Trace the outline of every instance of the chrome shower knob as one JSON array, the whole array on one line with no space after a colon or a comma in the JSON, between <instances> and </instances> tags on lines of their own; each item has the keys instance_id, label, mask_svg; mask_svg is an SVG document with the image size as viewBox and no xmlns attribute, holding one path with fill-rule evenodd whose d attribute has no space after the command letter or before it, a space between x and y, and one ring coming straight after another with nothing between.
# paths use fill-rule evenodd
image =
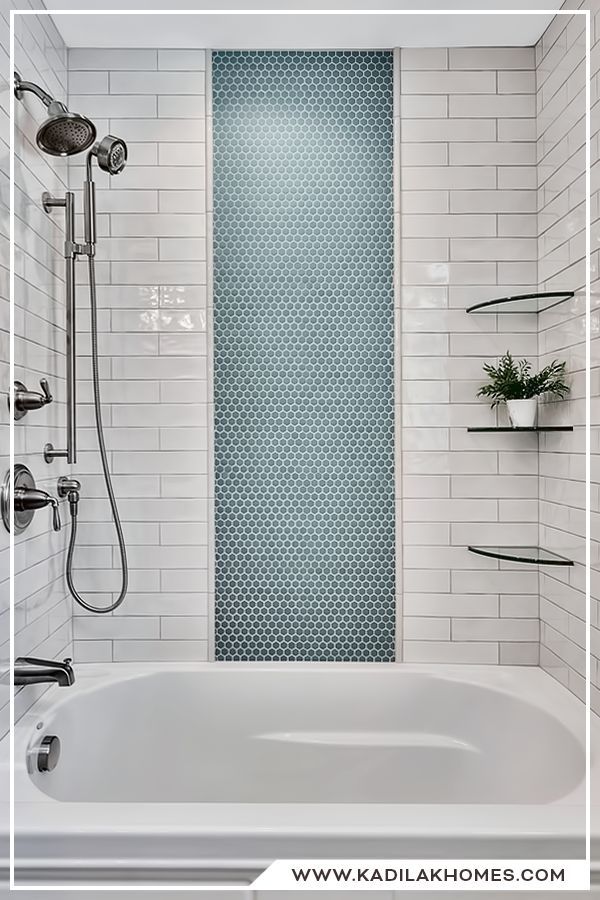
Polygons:
<instances>
[{"instance_id":1,"label":"chrome shower knob","mask_svg":"<svg viewBox=\"0 0 600 900\"><path fill-rule=\"evenodd\" d=\"M16 534L23 532L30 524L36 510L48 506L52 506L53 516L53 531L60 531L61 523L58 500L46 491L37 488L31 472L27 467L21 464L16 464L12 473L10 469L6 472L0 492L0 505L3 522L7 530L11 531L10 508L11 482L14 495L14 520L12 524Z\"/></svg>"},{"instance_id":2,"label":"chrome shower knob","mask_svg":"<svg viewBox=\"0 0 600 900\"><path fill-rule=\"evenodd\" d=\"M14 494L14 500L15 518L17 513L23 513L34 512L49 505L53 511L53 531L61 531L61 524L58 500L43 490L32 487L20 487L15 489Z\"/></svg>"},{"instance_id":3,"label":"chrome shower knob","mask_svg":"<svg viewBox=\"0 0 600 900\"><path fill-rule=\"evenodd\" d=\"M47 379L40 379L41 393L36 391L31 391L21 382L17 380L14 383L14 418L17 422L26 415L29 411L39 409L52 402L53 398L50 392Z\"/></svg>"}]
</instances>

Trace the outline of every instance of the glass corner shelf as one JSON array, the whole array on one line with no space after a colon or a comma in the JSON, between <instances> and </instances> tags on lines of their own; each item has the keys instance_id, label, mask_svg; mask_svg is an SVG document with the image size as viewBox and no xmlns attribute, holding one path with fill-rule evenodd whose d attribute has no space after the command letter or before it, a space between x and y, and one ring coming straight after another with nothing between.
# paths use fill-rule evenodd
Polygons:
<instances>
[{"instance_id":1,"label":"glass corner shelf","mask_svg":"<svg viewBox=\"0 0 600 900\"><path fill-rule=\"evenodd\" d=\"M539 547L525 546L467 546L470 552L483 556L501 560L537 565L568 566L575 565L572 561L553 552Z\"/></svg>"},{"instance_id":2,"label":"glass corner shelf","mask_svg":"<svg viewBox=\"0 0 600 900\"><path fill-rule=\"evenodd\" d=\"M468 427L466 432L479 433L501 432L505 433L514 432L573 432L573 425L566 426L544 426L522 427L502 426Z\"/></svg>"},{"instance_id":3,"label":"glass corner shelf","mask_svg":"<svg viewBox=\"0 0 600 900\"><path fill-rule=\"evenodd\" d=\"M542 292L517 295L489 300L477 303L467 308L466 313L529 313L538 314L554 307L574 296L574 291L560 291L556 292Z\"/></svg>"}]
</instances>

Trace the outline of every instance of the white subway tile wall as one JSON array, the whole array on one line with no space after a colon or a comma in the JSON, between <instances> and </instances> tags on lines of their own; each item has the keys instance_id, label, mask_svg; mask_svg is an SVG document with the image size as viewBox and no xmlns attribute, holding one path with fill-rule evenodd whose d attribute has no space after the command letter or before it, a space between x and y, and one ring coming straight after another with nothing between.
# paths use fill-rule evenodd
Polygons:
<instances>
[{"instance_id":1,"label":"white subway tile wall","mask_svg":"<svg viewBox=\"0 0 600 900\"><path fill-rule=\"evenodd\" d=\"M421 662L537 664L539 660L538 571L474 555L467 550L467 544L536 544L538 529L538 457L536 435L466 433L466 428L504 423L475 393L484 380L482 365L510 349L513 354L537 360L537 323L533 317L466 314L466 307L476 302L537 288L536 135L535 57L533 48L451 49L401 49L401 288L400 292L402 397L396 412L402 423L402 496L399 505L403 550L404 661Z\"/></svg>"},{"instance_id":2,"label":"white subway tile wall","mask_svg":"<svg viewBox=\"0 0 600 900\"><path fill-rule=\"evenodd\" d=\"M549 414L556 423L574 425L573 433L545 437L540 441L539 498L540 543L576 561L572 569L544 569L540 577L541 666L583 699L585 690L585 360L585 23L583 15L556 16L536 46L538 131L537 136L539 245L539 280L541 289L576 291L574 300L540 316L539 359L541 366L556 358L567 361L571 386L570 398L565 402L549 404ZM592 427L592 642L592 708L600 714L600 629L599 612L600 536L598 529L600 506L600 424L598 398L600 383L600 307L598 297L598 193L599 83L600 11L596 2L581 3L565 2L564 9L591 9L592 192L591 203L592 237L591 285Z\"/></svg>"},{"instance_id":3,"label":"white subway tile wall","mask_svg":"<svg viewBox=\"0 0 600 900\"><path fill-rule=\"evenodd\" d=\"M209 611L212 607L212 480L209 469L212 390L208 360L211 311L207 305L205 98L207 73L204 50L69 50L69 94L73 106L99 119L99 133L109 132L126 139L130 155L125 172L112 178L96 170L98 210L102 236L98 248L100 354L105 431L114 483L128 548L131 586L126 601L112 615L92 616L76 605L74 612L74 649L76 661L206 660L209 653ZM81 266L79 330L80 460L76 470L82 482L80 541L76 557L75 584L97 605L109 605L120 586L119 556L99 463L93 417L89 348L89 309L85 292L85 267ZM80 161L70 167L70 183L80 207L83 171Z\"/></svg>"},{"instance_id":4,"label":"white subway tile wall","mask_svg":"<svg viewBox=\"0 0 600 900\"><path fill-rule=\"evenodd\" d=\"M15 460L29 466L39 486L56 496L56 478L69 470L63 460L48 466L42 457L43 445L49 440L62 447L65 440L65 318L62 246L64 239L63 219L60 210L48 216L40 205L43 190L62 196L67 188L67 162L40 153L35 144L36 128L44 117L44 107L29 93L22 103L15 103L15 377L32 390L39 389L40 378L47 378L55 401L42 410L31 412L15 426ZM71 653L71 606L63 579L66 532L53 533L49 509L38 510L29 529L15 539L15 654L61 658ZM9 9L43 9L42 2L10 3L3 0L0 4L0 52L3 60L0 114L2 126L0 142L0 361L0 425L2 434L0 479L8 468L9 324L8 288L9 122ZM34 81L62 101L67 95L66 49L51 19L46 16L15 16L15 64L24 79ZM3 674L0 698L0 736L8 729L8 688L5 675L8 664L9 611L8 566L8 533L0 525L0 636L0 668ZM45 689L44 685L19 689L16 700L16 715L20 716Z\"/></svg>"},{"instance_id":5,"label":"white subway tile wall","mask_svg":"<svg viewBox=\"0 0 600 900\"><path fill-rule=\"evenodd\" d=\"M536 48L407 49L400 52L401 86L399 359L402 375L397 397L401 482L398 490L404 623L403 658L408 661L538 664L582 696L584 591L583 574L584 272L583 93L584 82L582 17L556 17ZM68 53L68 87L73 105L96 118L99 131L123 135L131 149L128 169L114 179L97 171L100 246L98 255L100 347L106 434L131 563L131 589L125 604L110 617L90 617L77 607L73 621L75 658L82 661L201 660L210 657L212 594L212 421L210 273L210 159L210 76L203 51L77 50ZM64 318L61 215L45 216L38 203L42 190L65 192L67 166L35 150L35 129L43 111L31 97L18 110L16 177L17 307L15 311L17 375L31 387L47 375L57 400L16 427L16 453L49 491L67 466L43 464L41 449L46 440L64 443ZM118 557L101 475L93 425L85 267L80 264L79 323L80 458L76 471L83 483L76 584L98 604L109 604L119 589ZM574 434L539 438L529 435L467 433L467 427L501 422L475 394L482 380L482 364L508 350L541 362L566 357L572 374L572 399L542 410L545 422L575 424ZM65 532L55 537L43 512L17 545L17 651L66 656L71 643L71 607L63 585ZM67 54L49 18L17 18L17 60L24 74L63 98L67 87ZM538 287L577 289L574 303L540 317L466 315L466 305ZM573 570L537 570L475 557L466 545L538 542L576 559ZM598 409L593 401L594 522L600 512ZM594 706L600 712L600 628L593 627ZM68 166L68 180L80 207L84 167L80 159ZM8 360L8 308L0 307L0 359ZM6 58L8 45L8 2L1 0L0 45ZM8 149L1 143L1 202L7 203ZM7 243L2 241L0 296L7 296ZM596 105L592 114L592 160L599 158ZM593 171L592 220L598 221L597 163ZM600 624L600 592L593 586L593 626ZM36 693L30 689L19 694L17 712L25 710ZM593 51L592 103L597 104L598 65ZM8 134L8 93L5 89L0 110ZM8 591L4 582L0 616L7 619ZM593 544L594 579L600 572L598 543ZM8 392L8 365L2 363L2 396ZM600 369L593 368L592 392L597 399ZM596 9L592 16L594 48L600 25ZM0 426L7 433L7 411L4 403ZM0 705L0 732L8 714ZM600 359L595 338L591 358ZM8 232L4 206L1 232Z\"/></svg>"}]
</instances>

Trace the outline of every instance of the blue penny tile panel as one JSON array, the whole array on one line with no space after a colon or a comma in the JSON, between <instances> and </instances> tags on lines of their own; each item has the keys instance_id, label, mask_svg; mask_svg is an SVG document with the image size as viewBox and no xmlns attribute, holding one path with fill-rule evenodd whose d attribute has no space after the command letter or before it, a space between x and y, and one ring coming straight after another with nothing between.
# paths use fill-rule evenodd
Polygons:
<instances>
[{"instance_id":1,"label":"blue penny tile panel","mask_svg":"<svg viewBox=\"0 0 600 900\"><path fill-rule=\"evenodd\" d=\"M214 279L216 546L216 656L218 660L349 661L393 661L395 624L394 495L392 92L392 52L217 52L213 53Z\"/></svg>"}]
</instances>

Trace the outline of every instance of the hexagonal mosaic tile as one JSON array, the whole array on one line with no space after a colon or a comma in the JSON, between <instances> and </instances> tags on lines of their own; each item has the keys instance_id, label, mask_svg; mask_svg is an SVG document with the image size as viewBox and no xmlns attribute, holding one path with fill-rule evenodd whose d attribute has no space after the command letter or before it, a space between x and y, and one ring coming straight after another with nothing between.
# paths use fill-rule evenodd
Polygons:
<instances>
[{"instance_id":1,"label":"hexagonal mosaic tile","mask_svg":"<svg viewBox=\"0 0 600 900\"><path fill-rule=\"evenodd\" d=\"M392 100L393 65L391 52L220 52L213 53L214 278L216 541L216 657L221 660L391 661L394 655L393 292Z\"/></svg>"}]
</instances>

